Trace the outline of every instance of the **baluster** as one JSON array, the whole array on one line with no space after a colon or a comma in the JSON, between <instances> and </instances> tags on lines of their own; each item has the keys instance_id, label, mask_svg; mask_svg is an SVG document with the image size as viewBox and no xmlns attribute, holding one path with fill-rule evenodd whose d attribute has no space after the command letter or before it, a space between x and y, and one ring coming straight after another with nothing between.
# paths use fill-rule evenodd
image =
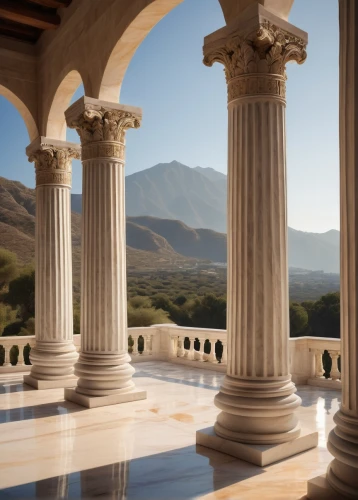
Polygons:
<instances>
[{"instance_id":1,"label":"baluster","mask_svg":"<svg viewBox=\"0 0 358 500\"><path fill-rule=\"evenodd\" d=\"M171 336L170 339L170 348L169 357L177 357L178 353L178 338L176 337Z\"/></svg>"},{"instance_id":2,"label":"baluster","mask_svg":"<svg viewBox=\"0 0 358 500\"><path fill-rule=\"evenodd\" d=\"M142 355L147 355L148 347L148 336L144 335L142 336L143 338L143 348Z\"/></svg>"},{"instance_id":3,"label":"baluster","mask_svg":"<svg viewBox=\"0 0 358 500\"><path fill-rule=\"evenodd\" d=\"M146 354L148 355L152 355L152 344L153 336L151 335L147 335L146 338L147 342L146 343Z\"/></svg>"},{"instance_id":4,"label":"baluster","mask_svg":"<svg viewBox=\"0 0 358 500\"><path fill-rule=\"evenodd\" d=\"M191 338L193 337L189 338L190 344L190 348L187 356L189 360L194 360L195 358L194 350L194 346L195 338Z\"/></svg>"},{"instance_id":5,"label":"baluster","mask_svg":"<svg viewBox=\"0 0 358 500\"><path fill-rule=\"evenodd\" d=\"M18 356L17 365L25 365L24 360L24 345L18 345L19 352Z\"/></svg>"},{"instance_id":6,"label":"baluster","mask_svg":"<svg viewBox=\"0 0 358 500\"><path fill-rule=\"evenodd\" d=\"M320 378L322 377L324 373L322 355L322 351L320 350L315 350L315 376L316 378Z\"/></svg>"},{"instance_id":7,"label":"baluster","mask_svg":"<svg viewBox=\"0 0 358 500\"><path fill-rule=\"evenodd\" d=\"M10 351L12 346L7 346L3 345L4 351L4 362L3 366L11 366L10 359Z\"/></svg>"},{"instance_id":8,"label":"baluster","mask_svg":"<svg viewBox=\"0 0 358 500\"><path fill-rule=\"evenodd\" d=\"M223 364L227 364L227 341L225 340L226 341L222 341L221 340L223 349L222 354L221 363Z\"/></svg>"},{"instance_id":9,"label":"baluster","mask_svg":"<svg viewBox=\"0 0 358 500\"><path fill-rule=\"evenodd\" d=\"M178 346L177 357L185 357L185 355L184 342L185 338L183 337L178 336Z\"/></svg>"},{"instance_id":10,"label":"baluster","mask_svg":"<svg viewBox=\"0 0 358 500\"><path fill-rule=\"evenodd\" d=\"M132 350L132 355L134 356L138 355L138 340L139 336L137 334L136 336L132 335L133 342L134 342Z\"/></svg>"},{"instance_id":11,"label":"baluster","mask_svg":"<svg viewBox=\"0 0 358 500\"><path fill-rule=\"evenodd\" d=\"M340 373L338 367L338 362L339 354L341 354L337 351L328 351L331 357L332 361L332 365L331 369L330 378L333 380L339 380L340 378Z\"/></svg>"},{"instance_id":12,"label":"baluster","mask_svg":"<svg viewBox=\"0 0 358 500\"><path fill-rule=\"evenodd\" d=\"M200 346L200 350L198 352L198 360L201 362L205 361L204 360L204 350L205 338L199 338Z\"/></svg>"},{"instance_id":13,"label":"baluster","mask_svg":"<svg viewBox=\"0 0 358 500\"><path fill-rule=\"evenodd\" d=\"M215 348L216 340L210 340L210 343L211 347L209 356L208 361L211 363L216 363L217 361L215 352Z\"/></svg>"}]
</instances>

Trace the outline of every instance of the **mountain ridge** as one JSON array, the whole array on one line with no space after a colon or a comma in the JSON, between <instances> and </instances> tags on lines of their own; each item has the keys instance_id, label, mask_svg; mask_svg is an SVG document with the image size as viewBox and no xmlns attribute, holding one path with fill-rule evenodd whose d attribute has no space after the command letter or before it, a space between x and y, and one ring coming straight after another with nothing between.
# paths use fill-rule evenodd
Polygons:
<instances>
[{"instance_id":1,"label":"mountain ridge","mask_svg":"<svg viewBox=\"0 0 358 500\"><path fill-rule=\"evenodd\" d=\"M127 259L129 268L146 268L177 267L183 265L194 265L199 261L207 260L215 262L226 262L226 234L206 227L195 229L181 220L170 217L158 217L146 214L133 215L127 214ZM0 245L18 254L20 260L27 262L34 259L35 197L35 191L17 182L0 177ZM331 230L324 233L311 233L288 228L288 241L289 267L339 273L339 231ZM189 197L184 198L181 210L187 209L189 216L197 210L201 212L198 217L203 220L208 220L208 211L201 205L201 201L210 195L223 180L220 176L225 176L219 172L219 180L212 182L208 177L196 168L192 169L178 162L168 164L159 164L146 171L138 172L128 178L135 176L138 191L145 176L144 186L151 184L155 186L152 194L159 190L154 181L160 176L165 177L165 184L172 185L169 194L162 198L157 206L165 205L165 201L176 188L176 170L186 178L181 179L182 188L186 181L190 187L190 180L195 180L195 189L200 190L200 185L205 187L194 201ZM74 252L73 263L78 275L80 266L80 246L81 238L80 229L81 215L75 211L81 211L81 195L74 194L71 199L72 207L72 236ZM128 197L128 182L126 188L127 199L134 195L130 188ZM219 188L215 194L222 196L227 194ZM226 205L225 197L221 204ZM188 188L188 192L192 192L193 188Z\"/></svg>"}]
</instances>

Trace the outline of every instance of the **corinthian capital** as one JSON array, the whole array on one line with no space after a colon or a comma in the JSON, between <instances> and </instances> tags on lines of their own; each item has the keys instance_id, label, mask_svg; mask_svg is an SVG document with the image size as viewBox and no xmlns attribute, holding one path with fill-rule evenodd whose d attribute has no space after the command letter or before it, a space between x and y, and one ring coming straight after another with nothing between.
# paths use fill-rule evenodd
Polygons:
<instances>
[{"instance_id":1,"label":"corinthian capital","mask_svg":"<svg viewBox=\"0 0 358 500\"><path fill-rule=\"evenodd\" d=\"M83 145L90 142L105 141L124 142L125 138L125 133L128 128L139 128L140 124L140 117L134 113L123 110L109 110L103 107L96 109L87 104L85 109L78 118L69 123L69 127L77 130Z\"/></svg>"},{"instance_id":2,"label":"corinthian capital","mask_svg":"<svg viewBox=\"0 0 358 500\"><path fill-rule=\"evenodd\" d=\"M242 97L258 95L270 95L285 99L286 64L292 60L301 65L307 57L306 50L307 40L280 27L267 20L260 19L248 32L241 29L204 46L204 64L211 67L215 61L224 64L226 78L228 86L229 101Z\"/></svg>"},{"instance_id":3,"label":"corinthian capital","mask_svg":"<svg viewBox=\"0 0 358 500\"><path fill-rule=\"evenodd\" d=\"M28 160L35 163L36 177L36 186L50 184L71 186L72 174L72 159L80 159L80 149L78 145L61 141L56 141L40 137L27 148Z\"/></svg>"},{"instance_id":4,"label":"corinthian capital","mask_svg":"<svg viewBox=\"0 0 358 500\"><path fill-rule=\"evenodd\" d=\"M67 124L70 128L76 129L81 139L82 149L82 161L89 160L95 158L114 158L124 163L125 139L125 133L130 128L139 128L141 123L141 109L137 108L95 99L84 96L72 105L65 113Z\"/></svg>"}]
</instances>

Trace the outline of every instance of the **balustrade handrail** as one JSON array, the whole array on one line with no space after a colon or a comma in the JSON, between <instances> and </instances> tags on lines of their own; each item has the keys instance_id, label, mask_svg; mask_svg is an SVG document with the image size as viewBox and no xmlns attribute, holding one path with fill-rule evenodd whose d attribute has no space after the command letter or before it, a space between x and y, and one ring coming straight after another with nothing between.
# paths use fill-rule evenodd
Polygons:
<instances>
[{"instance_id":1,"label":"balustrade handrail","mask_svg":"<svg viewBox=\"0 0 358 500\"><path fill-rule=\"evenodd\" d=\"M181 362L186 362L208 361L199 366L214 368L219 362L221 371L225 369L227 361L227 330L189 327L184 327L170 323L168 324L158 324L147 327L134 327L128 328L128 334L130 338L129 351L134 362L146 359L150 356L156 356L157 359ZM293 381L299 384L303 383L324 384L326 380L338 383L340 378L340 354L341 344L340 340L327 337L320 337L306 336L304 337L290 338L290 364ZM10 371L15 367L9 362L16 363L16 345L20 348L17 362L19 366L23 366L24 353L29 351L27 345L34 346L35 342L35 335L30 336L22 336L0 337L0 346L2 346L2 372ZM74 335L74 343L80 351L81 335ZM199 344L194 340L199 339Z\"/></svg>"}]
</instances>

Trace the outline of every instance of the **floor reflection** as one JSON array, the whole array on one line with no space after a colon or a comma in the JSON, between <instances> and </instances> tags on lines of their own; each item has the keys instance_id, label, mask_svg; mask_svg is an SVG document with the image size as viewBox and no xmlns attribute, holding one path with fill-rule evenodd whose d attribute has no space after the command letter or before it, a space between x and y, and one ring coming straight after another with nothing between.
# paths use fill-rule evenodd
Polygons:
<instances>
[{"instance_id":1,"label":"floor reflection","mask_svg":"<svg viewBox=\"0 0 358 500\"><path fill-rule=\"evenodd\" d=\"M9 409L0 409L0 424L11 422L30 420L66 414L81 411L83 411L85 408L69 402L64 401L62 402L58 402L42 404Z\"/></svg>"},{"instance_id":2,"label":"floor reflection","mask_svg":"<svg viewBox=\"0 0 358 500\"><path fill-rule=\"evenodd\" d=\"M200 446L191 446L184 448L137 459L125 461L56 477L7 489L0 491L0 499L28 499L32 498L51 499L86 499L99 496L106 499L117 500L188 500L226 487L246 479L263 473L262 469Z\"/></svg>"}]
</instances>

